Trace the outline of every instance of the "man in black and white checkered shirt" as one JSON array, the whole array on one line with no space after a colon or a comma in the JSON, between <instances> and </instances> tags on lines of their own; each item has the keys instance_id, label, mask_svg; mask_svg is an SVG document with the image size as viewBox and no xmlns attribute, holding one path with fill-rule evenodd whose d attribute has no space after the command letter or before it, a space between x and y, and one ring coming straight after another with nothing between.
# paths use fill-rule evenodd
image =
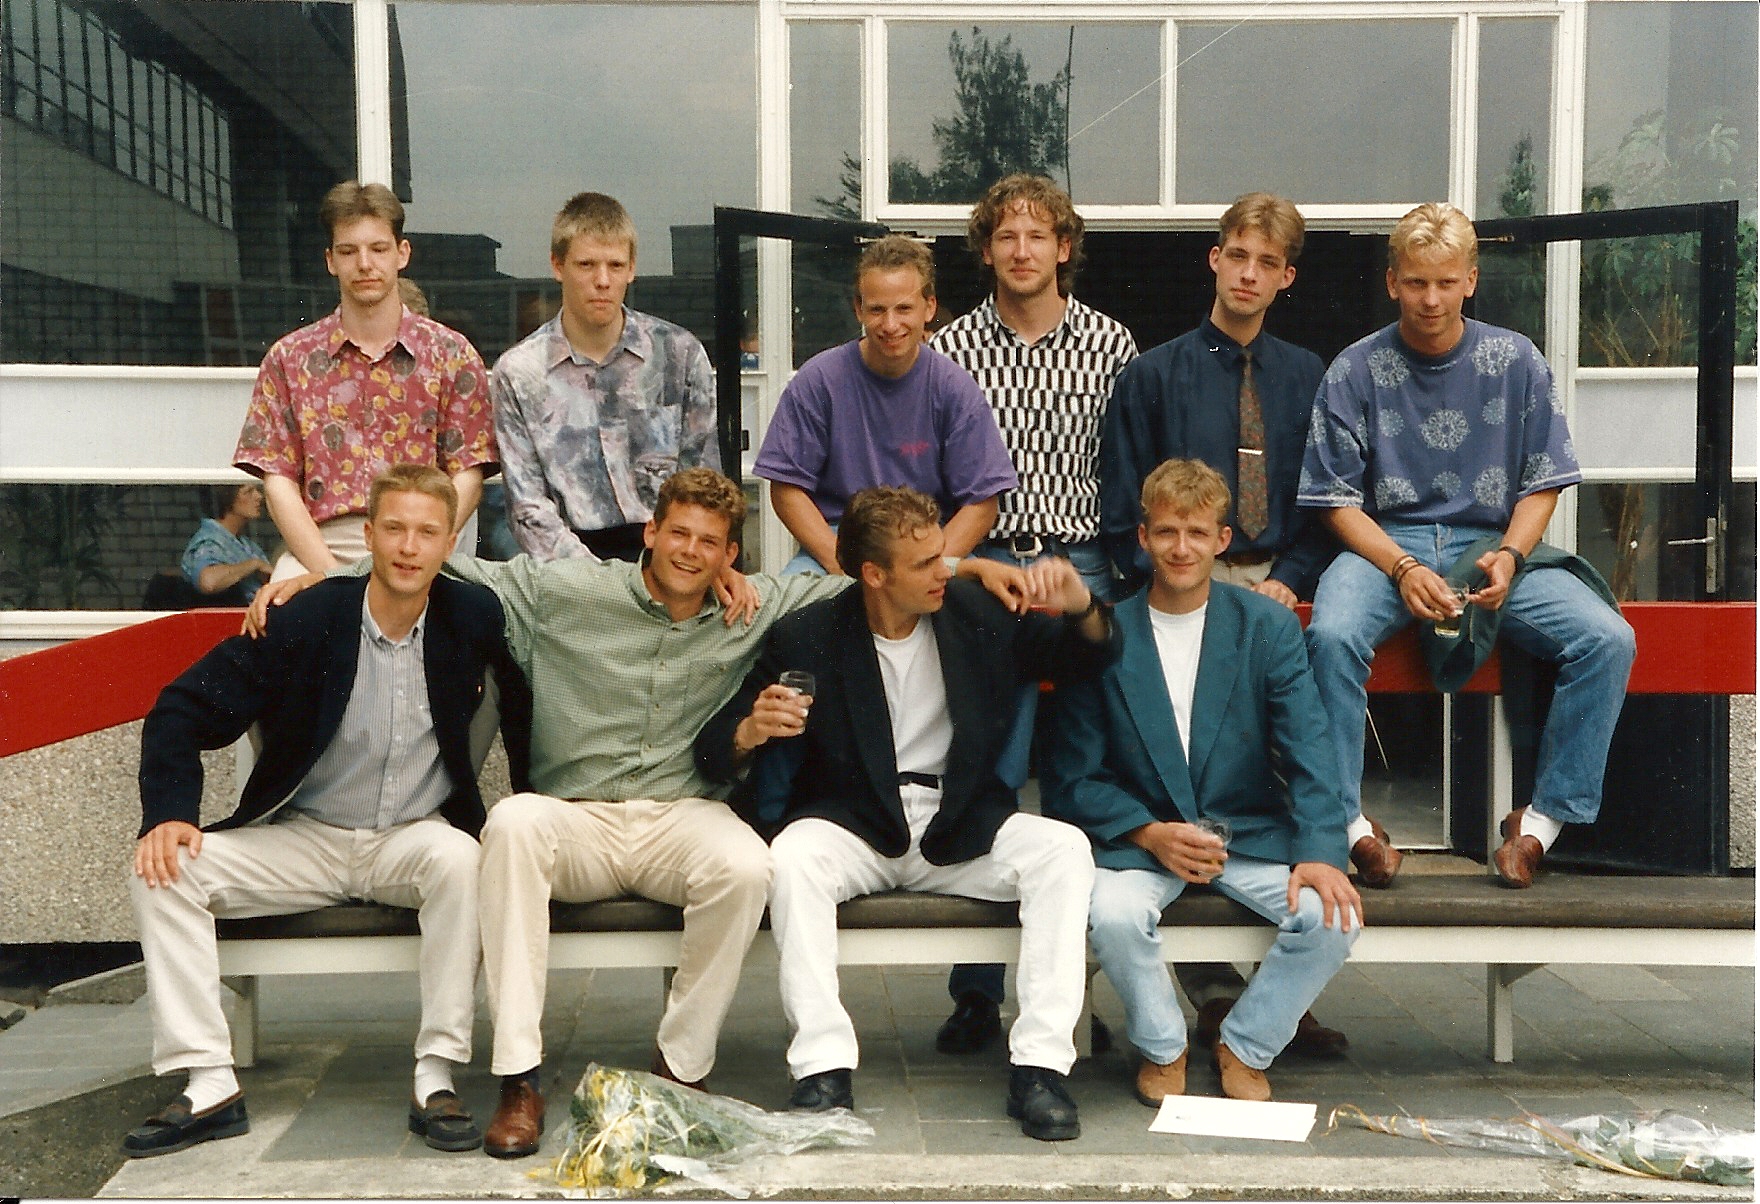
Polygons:
<instances>
[{"instance_id":1,"label":"man in black and white checkered shirt","mask_svg":"<svg viewBox=\"0 0 1760 1204\"><path fill-rule=\"evenodd\" d=\"M1114 599L1114 578L1102 540L1098 459L1103 416L1119 372L1137 354L1134 339L1126 327L1069 295L1080 258L1084 224L1066 193L1047 177L1015 173L994 184L974 208L967 227L968 243L994 273L995 291L976 308L936 332L930 344L972 374L988 399L1021 483L1001 496L996 524L972 554L1023 566L1049 554L1070 559L1094 597ZM1000 1031L998 1007L1003 993L1002 966L956 966L948 986L958 1005L936 1039L942 1052L964 1053L985 1047ZM1028 690L1022 700L1014 732L996 770L1005 784L1018 790L1026 780L1038 691Z\"/></svg>"}]
</instances>

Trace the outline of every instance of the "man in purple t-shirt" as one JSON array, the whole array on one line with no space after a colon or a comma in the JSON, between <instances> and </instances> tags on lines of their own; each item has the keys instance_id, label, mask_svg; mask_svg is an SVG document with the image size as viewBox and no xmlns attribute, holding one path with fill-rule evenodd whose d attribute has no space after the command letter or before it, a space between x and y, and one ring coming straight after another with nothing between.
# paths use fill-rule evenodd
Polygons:
<instances>
[{"instance_id":1,"label":"man in purple t-shirt","mask_svg":"<svg viewBox=\"0 0 1760 1204\"><path fill-rule=\"evenodd\" d=\"M935 498L941 510L948 556L966 557L996 521L998 495L1019 483L989 405L976 381L945 355L924 346L925 328L935 313L934 267L926 246L896 234L874 242L861 256L856 271L855 312L865 331L861 339L820 352L803 366L783 392L754 465L755 475L771 481L771 506L802 548L783 571L838 574L834 530L850 497L872 486L907 486Z\"/></svg>"}]
</instances>

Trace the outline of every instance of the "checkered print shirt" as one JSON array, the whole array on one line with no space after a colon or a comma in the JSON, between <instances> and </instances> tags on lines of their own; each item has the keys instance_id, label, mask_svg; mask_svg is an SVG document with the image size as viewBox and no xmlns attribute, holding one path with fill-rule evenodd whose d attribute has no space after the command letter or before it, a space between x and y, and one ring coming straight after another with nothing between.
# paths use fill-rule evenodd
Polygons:
<instances>
[{"instance_id":1,"label":"checkered print shirt","mask_svg":"<svg viewBox=\"0 0 1760 1204\"><path fill-rule=\"evenodd\" d=\"M993 296L936 333L930 343L967 370L978 382L989 401L1020 480L1019 488L1002 494L993 538L1020 534L1053 535L1069 543L1091 540L1100 534L1098 463L1102 421L1117 375L1138 352L1133 337L1123 325L1070 297L1061 324L1030 346L1000 319Z\"/></svg>"}]
</instances>

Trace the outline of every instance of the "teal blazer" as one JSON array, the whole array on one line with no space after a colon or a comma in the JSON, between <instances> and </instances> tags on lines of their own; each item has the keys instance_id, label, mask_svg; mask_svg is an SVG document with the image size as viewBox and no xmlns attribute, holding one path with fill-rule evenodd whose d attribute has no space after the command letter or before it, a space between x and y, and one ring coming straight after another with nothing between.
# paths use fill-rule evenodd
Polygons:
<instances>
[{"instance_id":1,"label":"teal blazer","mask_svg":"<svg viewBox=\"0 0 1760 1204\"><path fill-rule=\"evenodd\" d=\"M1312 860L1346 870L1346 809L1325 715L1311 672L1297 616L1269 598L1227 584L1212 583L1203 634L1194 696L1189 765L1183 751L1150 622L1145 588L1116 606L1113 617L1122 637L1121 658L1098 679L1058 687L1052 745L1041 779L1043 811L1087 831L1099 866L1116 869L1159 867L1151 855L1126 839L1126 834L1149 822L1223 818L1233 826L1232 852L1291 865Z\"/></svg>"}]
</instances>

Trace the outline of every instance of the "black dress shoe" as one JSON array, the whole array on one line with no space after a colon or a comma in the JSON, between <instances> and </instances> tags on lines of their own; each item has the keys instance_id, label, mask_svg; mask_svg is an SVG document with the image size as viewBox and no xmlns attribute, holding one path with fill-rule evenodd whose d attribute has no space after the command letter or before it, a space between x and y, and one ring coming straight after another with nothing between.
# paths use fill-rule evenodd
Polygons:
<instances>
[{"instance_id":1,"label":"black dress shoe","mask_svg":"<svg viewBox=\"0 0 1760 1204\"><path fill-rule=\"evenodd\" d=\"M241 1135L249 1131L250 1126L242 1093L235 1093L232 1097L199 1114L192 1113L188 1096L179 1095L160 1112L129 1133L122 1143L125 1154L135 1158L155 1156L175 1152L202 1142Z\"/></svg>"},{"instance_id":2,"label":"black dress shoe","mask_svg":"<svg viewBox=\"0 0 1760 1204\"><path fill-rule=\"evenodd\" d=\"M1076 1106L1067 1088L1067 1076L1043 1067L1014 1066L1011 1070L1007 1107L1008 1116L1020 1120L1023 1134L1044 1141L1070 1140L1079 1136L1080 1128Z\"/></svg>"},{"instance_id":3,"label":"black dress shoe","mask_svg":"<svg viewBox=\"0 0 1760 1204\"><path fill-rule=\"evenodd\" d=\"M796 1082L790 1097L789 1106L792 1111L822 1112L835 1108L853 1109L852 1071L848 1069L835 1069L805 1076Z\"/></svg>"},{"instance_id":4,"label":"black dress shoe","mask_svg":"<svg viewBox=\"0 0 1760 1204\"><path fill-rule=\"evenodd\" d=\"M479 1148L483 1142L482 1133L454 1091L442 1090L431 1094L425 1103L419 1104L411 1100L408 1123L410 1132L423 1137L428 1146L437 1150L449 1152L467 1151Z\"/></svg>"},{"instance_id":5,"label":"black dress shoe","mask_svg":"<svg viewBox=\"0 0 1760 1204\"><path fill-rule=\"evenodd\" d=\"M1001 1032L999 1004L978 992L967 992L959 997L954 1011L939 1029L936 1039L936 1047L939 1053L954 1055L971 1054L982 1050L998 1039Z\"/></svg>"}]
</instances>

